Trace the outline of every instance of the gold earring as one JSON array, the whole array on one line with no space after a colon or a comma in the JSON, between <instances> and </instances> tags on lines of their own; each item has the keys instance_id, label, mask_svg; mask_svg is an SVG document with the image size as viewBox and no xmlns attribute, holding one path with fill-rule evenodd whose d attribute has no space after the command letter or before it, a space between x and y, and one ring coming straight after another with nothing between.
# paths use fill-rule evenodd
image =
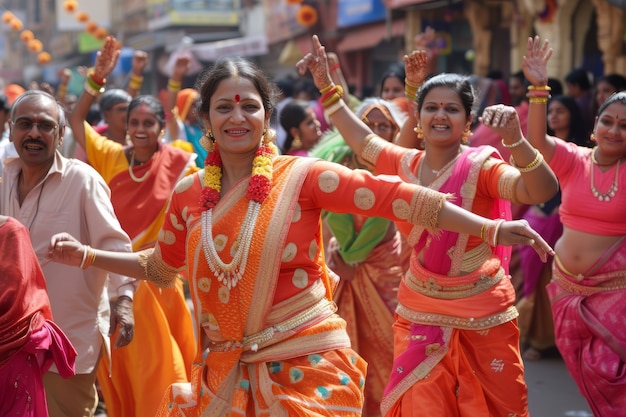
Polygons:
<instances>
[{"instance_id":1,"label":"gold earring","mask_svg":"<svg viewBox=\"0 0 626 417\"><path fill-rule=\"evenodd\" d=\"M470 127L466 127L466 128L463 132L461 139L462 143L466 144L467 143L469 142L469 138L473 135L473 132L468 128Z\"/></svg>"},{"instance_id":2,"label":"gold earring","mask_svg":"<svg viewBox=\"0 0 626 417\"><path fill-rule=\"evenodd\" d=\"M131 144L132 144L131 138L128 132L126 132L125 138L126 144L130 145Z\"/></svg>"},{"instance_id":3,"label":"gold earring","mask_svg":"<svg viewBox=\"0 0 626 417\"><path fill-rule=\"evenodd\" d=\"M594 132L593 131L590 135L590 139L593 143L594 141L595 143L596 139Z\"/></svg>"},{"instance_id":4,"label":"gold earring","mask_svg":"<svg viewBox=\"0 0 626 417\"><path fill-rule=\"evenodd\" d=\"M273 142L276 136L276 132L271 129L265 129L263 133L262 140L263 145L266 146Z\"/></svg>"},{"instance_id":5,"label":"gold earring","mask_svg":"<svg viewBox=\"0 0 626 417\"><path fill-rule=\"evenodd\" d=\"M424 138L423 130L419 124L417 124L417 126L413 129L416 134L418 139L421 140Z\"/></svg>"},{"instance_id":6,"label":"gold earring","mask_svg":"<svg viewBox=\"0 0 626 417\"><path fill-rule=\"evenodd\" d=\"M292 143L292 147L295 148L301 148L302 146L302 142L299 136L297 135L296 135L293 140Z\"/></svg>"}]
</instances>

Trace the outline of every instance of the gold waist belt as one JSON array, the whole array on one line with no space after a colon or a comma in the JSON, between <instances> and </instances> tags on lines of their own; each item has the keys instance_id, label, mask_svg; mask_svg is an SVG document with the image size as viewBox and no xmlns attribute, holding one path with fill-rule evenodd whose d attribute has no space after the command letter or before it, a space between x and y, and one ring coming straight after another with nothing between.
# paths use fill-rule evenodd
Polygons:
<instances>
[{"instance_id":1,"label":"gold waist belt","mask_svg":"<svg viewBox=\"0 0 626 417\"><path fill-rule=\"evenodd\" d=\"M399 304L395 312L400 316L414 323L455 328L467 330L479 330L491 328L510 321L518 317L518 312L515 306L511 306L503 312L497 313L490 316L479 318L467 318L450 316L441 314L417 312Z\"/></svg>"},{"instance_id":2,"label":"gold waist belt","mask_svg":"<svg viewBox=\"0 0 626 417\"><path fill-rule=\"evenodd\" d=\"M285 337L291 335L291 332L305 325L317 323L333 314L337 311L337 307L335 303L323 298L315 304L292 317L282 322L266 328L261 331L248 336L244 336L243 340L210 341L208 347L210 351L217 352L224 352L243 348L244 351L251 351L256 352L260 348L273 344L268 342L281 340Z\"/></svg>"}]
</instances>

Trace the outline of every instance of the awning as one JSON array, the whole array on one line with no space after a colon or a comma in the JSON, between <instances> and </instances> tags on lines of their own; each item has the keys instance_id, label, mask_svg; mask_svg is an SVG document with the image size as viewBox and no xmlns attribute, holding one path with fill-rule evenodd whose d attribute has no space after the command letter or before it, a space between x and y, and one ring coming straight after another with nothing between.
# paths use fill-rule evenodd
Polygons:
<instances>
[{"instance_id":1,"label":"awning","mask_svg":"<svg viewBox=\"0 0 626 417\"><path fill-rule=\"evenodd\" d=\"M372 48L376 46L384 40L387 34L387 26L384 22L373 25L369 25L365 27L353 30L345 35L342 40L338 43L337 48L338 52L347 52ZM405 20L397 20L392 23L390 35L393 37L404 36L405 30Z\"/></svg>"},{"instance_id":2,"label":"awning","mask_svg":"<svg viewBox=\"0 0 626 417\"><path fill-rule=\"evenodd\" d=\"M194 44L191 48L191 50L197 58L203 61L215 61L220 58L226 56L243 56L241 57L263 55L268 52L268 44L266 36L262 35L242 37L220 41L198 44Z\"/></svg>"}]
</instances>

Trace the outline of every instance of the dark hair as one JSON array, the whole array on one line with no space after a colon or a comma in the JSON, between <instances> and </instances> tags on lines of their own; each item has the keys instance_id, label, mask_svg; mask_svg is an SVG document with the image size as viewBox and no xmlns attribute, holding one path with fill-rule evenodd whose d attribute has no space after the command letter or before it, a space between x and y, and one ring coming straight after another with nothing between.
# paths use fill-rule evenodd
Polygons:
<instances>
[{"instance_id":1,"label":"dark hair","mask_svg":"<svg viewBox=\"0 0 626 417\"><path fill-rule=\"evenodd\" d=\"M551 102L557 101L563 105L568 111L570 115L570 119L568 129L568 134L567 138L562 138L567 141L575 143L580 146L590 147L589 137L585 137L587 129L585 127L584 118L582 117L582 113L579 106L574 98L566 95L555 95L549 100L548 107L549 108ZM554 131L548 127L546 132L550 135L554 135Z\"/></svg>"},{"instance_id":2,"label":"dark hair","mask_svg":"<svg viewBox=\"0 0 626 417\"><path fill-rule=\"evenodd\" d=\"M515 78L519 80L523 85L527 85L529 84L525 77L525 76L522 70L518 70L520 71L515 72L510 75L510 78Z\"/></svg>"},{"instance_id":3,"label":"dark hair","mask_svg":"<svg viewBox=\"0 0 626 417\"><path fill-rule=\"evenodd\" d=\"M11 105L9 104L9 100L7 96L5 94L1 93L0 94L0 110L2 111L9 112L11 108Z\"/></svg>"},{"instance_id":4,"label":"dark hair","mask_svg":"<svg viewBox=\"0 0 626 417\"><path fill-rule=\"evenodd\" d=\"M621 102L621 103L626 105L626 92L622 91L623 92L618 92L614 93L605 100L600 106L597 113L597 117L599 117L602 113L608 106L617 102Z\"/></svg>"},{"instance_id":5,"label":"dark hair","mask_svg":"<svg viewBox=\"0 0 626 417\"><path fill-rule=\"evenodd\" d=\"M275 84L270 82L262 71L256 65L249 61L240 57L229 57L217 61L215 65L200 76L196 85L196 89L200 92L201 100L199 106L200 113L207 117L209 116L210 101L219 85L223 80L231 78L235 76L244 78L252 82L260 96L266 113L266 119L269 120L278 96L278 92Z\"/></svg>"},{"instance_id":6,"label":"dark hair","mask_svg":"<svg viewBox=\"0 0 626 417\"><path fill-rule=\"evenodd\" d=\"M131 103L132 97L126 90L116 88L107 90L101 95L98 102L101 112L109 110L118 104L123 103Z\"/></svg>"},{"instance_id":7,"label":"dark hair","mask_svg":"<svg viewBox=\"0 0 626 417\"><path fill-rule=\"evenodd\" d=\"M448 88L454 90L458 95L462 103L466 113L466 116L469 117L473 109L475 97L475 93L472 85L470 81L470 77L457 74L447 73L442 73L429 79L422 85L418 91L416 100L417 104L418 112L422 112L421 111L425 97L433 88L440 87Z\"/></svg>"},{"instance_id":8,"label":"dark hair","mask_svg":"<svg viewBox=\"0 0 626 417\"><path fill-rule=\"evenodd\" d=\"M582 68L578 68L573 70L566 75L565 80L568 84L576 85L583 90L588 90L592 88L591 83L587 71Z\"/></svg>"},{"instance_id":9,"label":"dark hair","mask_svg":"<svg viewBox=\"0 0 626 417\"><path fill-rule=\"evenodd\" d=\"M281 150L284 154L288 152L294 140L294 136L290 132L291 128L299 126L307 117L310 113L309 112L310 106L308 102L300 100L292 100L283 106L279 114L279 123L286 133L286 138Z\"/></svg>"},{"instance_id":10,"label":"dark hair","mask_svg":"<svg viewBox=\"0 0 626 417\"><path fill-rule=\"evenodd\" d=\"M550 92L552 96L564 95L563 94L563 86L561 82L556 78L549 77L547 83L550 88L551 88Z\"/></svg>"},{"instance_id":11,"label":"dark hair","mask_svg":"<svg viewBox=\"0 0 626 417\"><path fill-rule=\"evenodd\" d=\"M11 107L10 114L10 120L14 122L14 118L17 108L22 102L34 97L43 97L48 99L56 105L58 113L58 117L59 131L65 127L66 123L66 119L65 112L62 105L51 95L43 90L36 90L27 90L15 99Z\"/></svg>"},{"instance_id":12,"label":"dark hair","mask_svg":"<svg viewBox=\"0 0 626 417\"><path fill-rule=\"evenodd\" d=\"M626 90L626 77L616 73L612 73L599 77L596 82L596 86L600 82L605 82L611 85L615 90L617 92Z\"/></svg>"},{"instance_id":13,"label":"dark hair","mask_svg":"<svg viewBox=\"0 0 626 417\"><path fill-rule=\"evenodd\" d=\"M155 97L151 95L140 95L131 100L128 107L126 123L128 124L130 117L131 112L136 108L142 105L146 105L150 109L157 120L162 129L165 125L165 113L164 108L161 102Z\"/></svg>"},{"instance_id":14,"label":"dark hair","mask_svg":"<svg viewBox=\"0 0 626 417\"><path fill-rule=\"evenodd\" d=\"M294 84L295 80L289 76L279 78L275 80L275 84L278 89L282 93L284 97L293 97L294 93Z\"/></svg>"},{"instance_id":15,"label":"dark hair","mask_svg":"<svg viewBox=\"0 0 626 417\"><path fill-rule=\"evenodd\" d=\"M381 78L380 85L380 91L381 93L385 82L388 78L395 78L399 79L404 86L406 76L404 66L396 63L391 65L387 69L383 74Z\"/></svg>"}]
</instances>

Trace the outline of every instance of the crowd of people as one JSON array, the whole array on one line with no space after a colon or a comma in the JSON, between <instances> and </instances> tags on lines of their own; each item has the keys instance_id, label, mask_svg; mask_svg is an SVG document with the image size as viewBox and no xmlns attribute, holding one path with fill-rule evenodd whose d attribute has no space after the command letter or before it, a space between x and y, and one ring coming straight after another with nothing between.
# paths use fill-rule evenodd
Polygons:
<instances>
[{"instance_id":1,"label":"crowd of people","mask_svg":"<svg viewBox=\"0 0 626 417\"><path fill-rule=\"evenodd\" d=\"M549 42L529 37L522 67L505 82L497 71L485 77L435 72L434 31L429 27L415 39L415 50L387 70L379 83L377 96L357 98L346 83L338 57L312 36L312 50L297 63L293 80L274 80L248 59L223 57L187 85L189 62L186 56L177 57L162 95L142 93L147 54L136 50L126 86L107 85L119 58L119 42L109 35L90 69L81 69L85 89L76 96L66 93L71 71L61 70L58 89L40 85L0 95L0 248L11 255L0 271L8 291L0 297L0 372L7 386L20 387L13 402L0 397L2 414L62 417L92 416L104 405L109 417L226 415L417 416L529 415L524 361L559 354L595 416L619 416L626 410L626 362L623 326L626 255L622 161L626 155L626 77L611 73L592 82L583 69L573 69L562 84L548 77Z\"/></svg>"}]
</instances>

